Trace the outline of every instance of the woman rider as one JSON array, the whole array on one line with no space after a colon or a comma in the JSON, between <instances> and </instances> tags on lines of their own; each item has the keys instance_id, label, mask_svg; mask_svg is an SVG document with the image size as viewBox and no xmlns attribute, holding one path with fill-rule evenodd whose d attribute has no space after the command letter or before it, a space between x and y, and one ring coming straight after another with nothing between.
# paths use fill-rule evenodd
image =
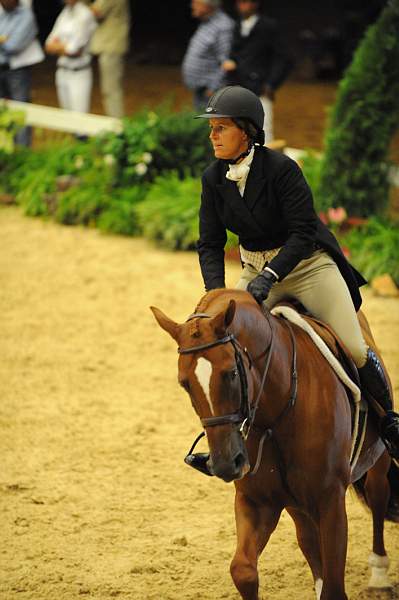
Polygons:
<instances>
[{"instance_id":1,"label":"woman rider","mask_svg":"<svg viewBox=\"0 0 399 600\"><path fill-rule=\"evenodd\" d=\"M372 349L368 347L363 337L356 313L362 302L359 287L367 282L347 261L334 236L315 214L311 192L297 164L287 156L264 147L263 121L264 115L260 100L254 93L240 86L227 86L217 91L209 100L205 113L197 116L210 120L210 138L216 159L203 173L200 215L200 235L197 248L206 290L224 287L224 248L226 241L226 228L238 235L243 269L237 288L248 290L259 304L264 302L268 309L285 296L295 297L316 317L330 325L350 351L358 369L361 383L386 412L380 423L382 439L393 457L399 458L399 415L392 411L393 405L389 387L380 361Z\"/></svg>"}]
</instances>

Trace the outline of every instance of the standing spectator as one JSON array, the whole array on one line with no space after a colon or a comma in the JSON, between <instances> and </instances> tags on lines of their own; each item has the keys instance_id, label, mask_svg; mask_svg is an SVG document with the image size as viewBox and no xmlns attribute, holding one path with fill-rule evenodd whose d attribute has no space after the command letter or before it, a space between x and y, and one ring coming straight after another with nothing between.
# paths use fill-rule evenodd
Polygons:
<instances>
[{"instance_id":1,"label":"standing spectator","mask_svg":"<svg viewBox=\"0 0 399 600\"><path fill-rule=\"evenodd\" d=\"M40 45L36 38L38 31L37 24L31 8L21 5L19 0L0 0L0 97L7 97L13 100L25 102L31 102L31 66L44 60L44 55ZM17 134L15 140L18 144L29 146L31 142L31 128L25 126Z\"/></svg>"},{"instance_id":2,"label":"standing spectator","mask_svg":"<svg viewBox=\"0 0 399 600\"><path fill-rule=\"evenodd\" d=\"M128 0L95 0L91 7L92 12L99 22L99 26L93 36L91 44L91 50L93 54L98 55L99 73L103 107L107 115L121 119L124 115L123 81L124 61L124 55L128 52L129 42L130 12Z\"/></svg>"},{"instance_id":3,"label":"standing spectator","mask_svg":"<svg viewBox=\"0 0 399 600\"><path fill-rule=\"evenodd\" d=\"M275 21L261 14L261 0L236 0L236 7L239 18L234 30L231 52L228 60L224 62L223 67L227 74L227 83L234 85L240 85L250 90L259 96L265 113L264 125L265 141L267 142L273 139L273 104L275 96L275 92L285 79L291 67L291 62L279 44L277 28Z\"/></svg>"},{"instance_id":4,"label":"standing spectator","mask_svg":"<svg viewBox=\"0 0 399 600\"><path fill-rule=\"evenodd\" d=\"M89 8L81 0L65 0L66 5L59 15L45 43L45 49L50 54L58 56L56 75L56 86L59 103L62 108L82 112L89 112L90 106L93 77L91 65L91 56L88 49L91 37L97 25L96 21Z\"/></svg>"},{"instance_id":5,"label":"standing spectator","mask_svg":"<svg viewBox=\"0 0 399 600\"><path fill-rule=\"evenodd\" d=\"M183 60L182 71L184 83L193 93L193 101L195 109L200 110L206 106L209 98L222 84L225 76L222 66L230 51L234 21L220 9L220 0L192 0L191 4L192 16L202 21L192 37Z\"/></svg>"}]
</instances>

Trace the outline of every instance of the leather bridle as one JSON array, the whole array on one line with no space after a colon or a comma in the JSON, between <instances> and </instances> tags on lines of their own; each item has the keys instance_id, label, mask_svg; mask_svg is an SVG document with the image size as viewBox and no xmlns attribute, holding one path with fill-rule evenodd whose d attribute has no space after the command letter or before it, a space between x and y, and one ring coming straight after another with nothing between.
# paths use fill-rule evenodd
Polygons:
<instances>
[{"instance_id":1,"label":"leather bridle","mask_svg":"<svg viewBox=\"0 0 399 600\"><path fill-rule=\"evenodd\" d=\"M291 389L288 402L272 425L266 429L254 427L256 414L266 381L273 352L275 336L269 313L264 312L270 326L271 336L269 346L261 355L267 354L266 362L261 381L255 401L251 404L248 392L248 380L243 355L247 357L249 370L254 362L247 349L243 347L232 333L228 333L224 337L205 344L183 348L178 347L178 353L182 355L195 353L229 343L233 345L235 356L236 366L240 380L240 407L236 412L218 416L202 418L201 422L204 428L213 427L229 424L239 424L239 431L245 441L248 437L250 431L253 427L262 433L259 443L256 462L249 475L256 475L261 462L264 442L271 439L275 449L277 460L281 474L283 486L289 495L294 497L287 484L285 474L286 470L281 450L274 436L274 432L287 414L295 404L297 395L298 381L296 362L297 356L295 337L290 322L286 322L288 327L292 343ZM211 318L212 316L205 313L194 313L188 317L187 321L197 318ZM190 456L199 441L206 433L202 432L195 440L189 452Z\"/></svg>"},{"instance_id":2,"label":"leather bridle","mask_svg":"<svg viewBox=\"0 0 399 600\"><path fill-rule=\"evenodd\" d=\"M238 411L224 415L202 418L201 422L204 428L219 426L227 424L240 424L239 430L245 440L246 440L253 424L268 372L271 359L274 342L274 332L270 322L271 338L269 346L266 352L268 355L261 382L255 402L251 404L248 392L248 381L243 356L246 356L248 363L248 368L252 369L253 361L247 349L243 347L232 333L229 333L224 337L205 344L184 348L178 348L178 353L182 355L191 354L216 347L220 345L231 343L234 349L236 368L238 373L240 384L240 405ZM211 315L204 313L194 313L188 317L187 321L197 318L211 318Z\"/></svg>"}]
</instances>

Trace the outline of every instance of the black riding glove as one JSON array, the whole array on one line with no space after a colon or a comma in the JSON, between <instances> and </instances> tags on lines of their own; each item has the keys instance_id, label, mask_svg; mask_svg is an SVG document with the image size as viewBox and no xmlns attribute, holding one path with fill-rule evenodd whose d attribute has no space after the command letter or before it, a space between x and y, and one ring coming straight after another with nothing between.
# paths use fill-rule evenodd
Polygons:
<instances>
[{"instance_id":1,"label":"black riding glove","mask_svg":"<svg viewBox=\"0 0 399 600\"><path fill-rule=\"evenodd\" d=\"M264 270L249 283L247 287L247 292L251 293L255 300L260 304L268 298L271 289L273 285L277 280L275 275L269 271Z\"/></svg>"}]
</instances>

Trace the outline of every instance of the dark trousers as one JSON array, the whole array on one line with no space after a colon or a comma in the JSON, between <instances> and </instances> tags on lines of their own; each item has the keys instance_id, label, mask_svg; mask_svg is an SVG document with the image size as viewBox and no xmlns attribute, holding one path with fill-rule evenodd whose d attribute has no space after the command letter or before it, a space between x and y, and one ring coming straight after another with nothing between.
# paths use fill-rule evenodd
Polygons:
<instances>
[{"instance_id":1,"label":"dark trousers","mask_svg":"<svg viewBox=\"0 0 399 600\"><path fill-rule=\"evenodd\" d=\"M31 71L30 67L22 67L17 69L4 69L0 70L0 98L8 98L12 100L24 102L31 102ZM30 146L32 134L30 127L24 127L16 134L15 139L16 143L25 146Z\"/></svg>"},{"instance_id":2,"label":"dark trousers","mask_svg":"<svg viewBox=\"0 0 399 600\"><path fill-rule=\"evenodd\" d=\"M206 88L199 88L193 91L193 102L194 108L196 111L200 111L204 110L208 103L209 97L205 94Z\"/></svg>"}]
</instances>

